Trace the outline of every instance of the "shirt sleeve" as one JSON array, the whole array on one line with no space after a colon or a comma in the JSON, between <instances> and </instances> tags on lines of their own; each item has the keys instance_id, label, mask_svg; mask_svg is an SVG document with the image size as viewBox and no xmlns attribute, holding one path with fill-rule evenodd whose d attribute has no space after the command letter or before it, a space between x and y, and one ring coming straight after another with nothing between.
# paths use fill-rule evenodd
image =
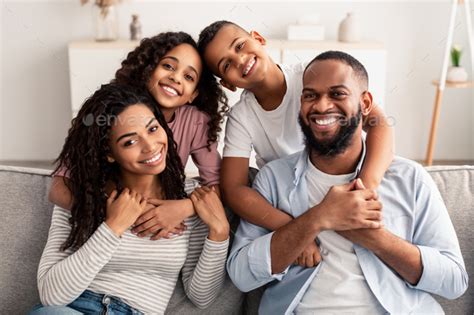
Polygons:
<instances>
[{"instance_id":1,"label":"shirt sleeve","mask_svg":"<svg viewBox=\"0 0 474 315\"><path fill-rule=\"evenodd\" d=\"M243 292L247 292L257 288L275 280L282 280L284 276L288 271L288 266L283 272L276 274L272 274L271 265L271 252L270 248L273 232L259 226L250 223L242 219L235 236L233 246L227 262L227 269L230 277L235 285ZM254 187L259 193L271 203L274 198L272 197L270 181L268 176L270 168L264 167L258 174L254 182Z\"/></svg>"},{"instance_id":2,"label":"shirt sleeve","mask_svg":"<svg viewBox=\"0 0 474 315\"><path fill-rule=\"evenodd\" d=\"M52 176L56 176L70 178L70 174L69 170L65 167L61 167L58 171L52 174Z\"/></svg>"},{"instance_id":3,"label":"shirt sleeve","mask_svg":"<svg viewBox=\"0 0 474 315\"><path fill-rule=\"evenodd\" d=\"M225 265L229 243L229 239L221 242L213 241L207 238L208 232L208 228L201 219L197 218L197 222L193 228L190 235L187 257L182 270L182 279L185 292L189 299L198 307L203 309L209 306L218 295L225 279Z\"/></svg>"},{"instance_id":4,"label":"shirt sleeve","mask_svg":"<svg viewBox=\"0 0 474 315\"><path fill-rule=\"evenodd\" d=\"M40 261L37 277L40 299L43 305L67 305L73 301L88 288L91 282L103 267L111 258L116 249L120 246L121 239L113 233L104 221L97 229L84 245L74 252L70 248L63 252L60 248L68 237L71 230L68 220L70 216L70 212L55 205L53 212L52 221L47 242Z\"/></svg>"},{"instance_id":5,"label":"shirt sleeve","mask_svg":"<svg viewBox=\"0 0 474 315\"><path fill-rule=\"evenodd\" d=\"M221 157L217 149L217 142L212 143L208 149L208 142L207 144L208 136L208 132L209 128L207 123L209 119L207 115L201 113L203 120L196 122L196 132L192 141L190 153L192 159L198 170L202 185L210 186L219 184L219 174L221 161Z\"/></svg>"},{"instance_id":6,"label":"shirt sleeve","mask_svg":"<svg viewBox=\"0 0 474 315\"><path fill-rule=\"evenodd\" d=\"M223 155L225 157L239 157L250 158L251 153L252 149L252 139L248 127L238 113L238 108L234 107L231 110L227 119Z\"/></svg>"},{"instance_id":7,"label":"shirt sleeve","mask_svg":"<svg viewBox=\"0 0 474 315\"><path fill-rule=\"evenodd\" d=\"M417 186L416 199L416 222L414 239L413 243L418 247L420 251L423 268L422 276L415 287L407 283L410 287L436 294L449 299L453 299L459 297L466 291L468 284L468 275L466 271L455 230L449 216L449 214L438 189L431 177L425 170L420 167L420 178Z\"/></svg>"}]
</instances>

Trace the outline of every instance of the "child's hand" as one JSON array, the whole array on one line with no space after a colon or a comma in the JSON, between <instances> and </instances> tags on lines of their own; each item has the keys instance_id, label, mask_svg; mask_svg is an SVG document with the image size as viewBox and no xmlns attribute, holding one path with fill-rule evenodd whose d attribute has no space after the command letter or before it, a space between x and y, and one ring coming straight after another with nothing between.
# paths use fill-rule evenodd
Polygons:
<instances>
[{"instance_id":1,"label":"child's hand","mask_svg":"<svg viewBox=\"0 0 474 315\"><path fill-rule=\"evenodd\" d=\"M132 230L137 236L142 237L152 235L151 239L156 240L162 238L168 238L175 234L181 235L185 231L186 227L182 221L188 216L184 208L188 207L187 203L190 203L189 199L177 200L169 200L149 199L148 202L152 207L137 219Z\"/></svg>"},{"instance_id":2,"label":"child's hand","mask_svg":"<svg viewBox=\"0 0 474 315\"><path fill-rule=\"evenodd\" d=\"M199 187L194 190L190 197L193 203L195 211L201 219L209 228L209 234L208 239L216 241L223 241L227 239L229 234L229 224L222 204L214 188L210 188L205 186L203 187Z\"/></svg>"},{"instance_id":3,"label":"child's hand","mask_svg":"<svg viewBox=\"0 0 474 315\"><path fill-rule=\"evenodd\" d=\"M297 264L301 266L301 267L305 267L310 268L315 266L318 265L321 260L320 250L316 242L312 242L311 244L307 246L299 256L295 262L295 264Z\"/></svg>"},{"instance_id":4,"label":"child's hand","mask_svg":"<svg viewBox=\"0 0 474 315\"><path fill-rule=\"evenodd\" d=\"M117 190L113 191L107 200L106 217L105 222L112 230L116 235L121 236L143 212L146 206L146 199L140 194L134 191L131 191L126 187L117 198Z\"/></svg>"}]
</instances>

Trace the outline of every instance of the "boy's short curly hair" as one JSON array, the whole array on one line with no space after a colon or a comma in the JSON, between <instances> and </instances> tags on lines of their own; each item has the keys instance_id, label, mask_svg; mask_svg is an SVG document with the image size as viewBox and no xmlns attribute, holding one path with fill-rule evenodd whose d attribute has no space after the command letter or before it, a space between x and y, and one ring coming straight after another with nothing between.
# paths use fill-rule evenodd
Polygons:
<instances>
[{"instance_id":1,"label":"boy's short curly hair","mask_svg":"<svg viewBox=\"0 0 474 315\"><path fill-rule=\"evenodd\" d=\"M198 50L202 57L203 55L204 57L205 50L209 44L214 38L219 31L225 26L230 25L234 26L244 31L244 32L248 32L247 31L237 24L233 22L225 20L221 20L219 21L213 22L213 23L203 29L200 33L197 45L198 46Z\"/></svg>"}]
</instances>

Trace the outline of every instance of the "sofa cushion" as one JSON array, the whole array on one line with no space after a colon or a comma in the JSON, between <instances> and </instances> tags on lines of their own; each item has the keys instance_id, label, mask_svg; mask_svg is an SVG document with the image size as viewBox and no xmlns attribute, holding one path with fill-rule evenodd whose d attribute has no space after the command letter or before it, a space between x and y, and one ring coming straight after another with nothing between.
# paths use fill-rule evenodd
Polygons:
<instances>
[{"instance_id":1,"label":"sofa cushion","mask_svg":"<svg viewBox=\"0 0 474 315\"><path fill-rule=\"evenodd\" d=\"M38 264L46 241L51 220L52 206L48 201L48 189L50 182L49 171L43 170L0 166L0 201L2 213L1 221L0 256L0 314L24 314L35 304L39 301L36 278Z\"/></svg>"},{"instance_id":2,"label":"sofa cushion","mask_svg":"<svg viewBox=\"0 0 474 315\"><path fill-rule=\"evenodd\" d=\"M466 268L471 280L474 278L474 248L473 244L474 240L473 234L474 218L474 166L434 166L432 167L427 167L427 169L437 185L445 202L458 237ZM461 297L455 300L449 300L435 296L442 306L446 314L474 314L474 288L471 284L465 294Z\"/></svg>"}]
</instances>

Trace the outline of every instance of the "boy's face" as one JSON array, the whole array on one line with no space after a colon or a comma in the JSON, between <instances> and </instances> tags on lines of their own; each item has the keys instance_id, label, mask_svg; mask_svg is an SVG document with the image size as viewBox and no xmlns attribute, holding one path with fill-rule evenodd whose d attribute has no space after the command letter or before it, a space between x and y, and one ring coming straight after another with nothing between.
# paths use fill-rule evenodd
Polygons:
<instances>
[{"instance_id":1,"label":"boy's face","mask_svg":"<svg viewBox=\"0 0 474 315\"><path fill-rule=\"evenodd\" d=\"M234 91L236 87L240 88L251 89L256 86L264 80L270 61L268 56L263 47L265 43L265 39L256 32L248 33L241 29L233 25L226 25L220 29L213 39L205 49L204 58L213 73L220 77L222 85Z\"/></svg>"}]
</instances>

